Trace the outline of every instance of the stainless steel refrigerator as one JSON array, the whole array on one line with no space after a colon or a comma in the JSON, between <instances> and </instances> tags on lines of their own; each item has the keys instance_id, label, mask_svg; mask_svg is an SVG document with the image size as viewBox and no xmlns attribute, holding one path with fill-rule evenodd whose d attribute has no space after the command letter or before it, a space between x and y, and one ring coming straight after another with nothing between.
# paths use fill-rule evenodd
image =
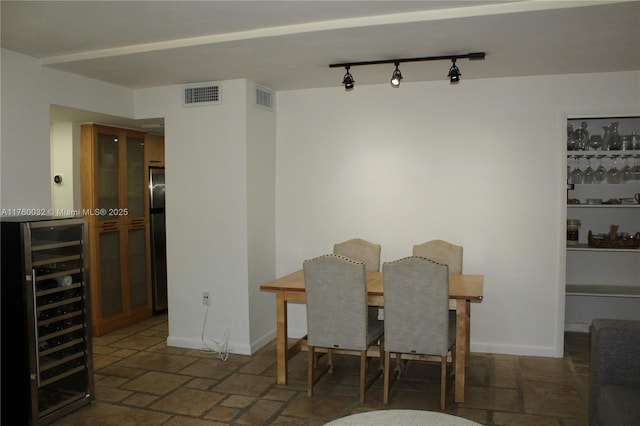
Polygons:
<instances>
[{"instance_id":1,"label":"stainless steel refrigerator","mask_svg":"<svg viewBox=\"0 0 640 426\"><path fill-rule=\"evenodd\" d=\"M168 306L166 264L165 208L165 176L163 167L149 167L150 222L151 253L152 273L153 307L154 313L160 313L166 311Z\"/></svg>"}]
</instances>

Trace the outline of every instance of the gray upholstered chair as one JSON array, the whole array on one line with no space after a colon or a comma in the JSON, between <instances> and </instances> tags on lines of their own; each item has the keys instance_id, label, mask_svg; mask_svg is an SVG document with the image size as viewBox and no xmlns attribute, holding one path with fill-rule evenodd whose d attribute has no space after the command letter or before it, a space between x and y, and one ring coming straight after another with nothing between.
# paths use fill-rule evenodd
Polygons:
<instances>
[{"instance_id":1,"label":"gray upholstered chair","mask_svg":"<svg viewBox=\"0 0 640 426\"><path fill-rule=\"evenodd\" d=\"M385 318L384 322L385 336L384 373L384 384L383 403L388 403L391 384L390 369L391 352L397 354L398 363L394 373L401 374L401 354L410 354L414 359L416 355L440 356L441 370L441 396L440 403L441 409L445 408L447 373L447 356L449 352L455 354L455 317L449 314L449 294L448 267L425 258L413 256L390 262L384 262L383 267Z\"/></svg>"},{"instance_id":2,"label":"gray upholstered chair","mask_svg":"<svg viewBox=\"0 0 640 426\"><path fill-rule=\"evenodd\" d=\"M413 256L421 256L439 263L448 265L450 274L462 274L463 266L463 247L443 240L436 239L413 246ZM466 302L467 308L466 329L470 331L470 325L471 303L468 301ZM466 354L467 362L469 359L470 337L470 333L467 333L466 344L467 349Z\"/></svg>"},{"instance_id":3,"label":"gray upholstered chair","mask_svg":"<svg viewBox=\"0 0 640 426\"><path fill-rule=\"evenodd\" d=\"M427 258L442 264L448 265L450 274L462 274L463 256L463 247L441 240L432 240L424 243L413 246L413 256L418 256Z\"/></svg>"},{"instance_id":4,"label":"gray upholstered chair","mask_svg":"<svg viewBox=\"0 0 640 426\"><path fill-rule=\"evenodd\" d=\"M351 259L363 262L365 264L366 272L376 272L380 271L381 245L369 242L363 239L355 238L334 245L333 253L344 256ZM369 307L368 309L370 317L379 317L379 311L383 309L378 307Z\"/></svg>"},{"instance_id":5,"label":"gray upholstered chair","mask_svg":"<svg viewBox=\"0 0 640 426\"><path fill-rule=\"evenodd\" d=\"M619 426L635 426L640 424L640 320L594 319L590 327L590 351L588 424L594 426L614 425Z\"/></svg>"},{"instance_id":6,"label":"gray upholstered chair","mask_svg":"<svg viewBox=\"0 0 640 426\"><path fill-rule=\"evenodd\" d=\"M341 243L334 244L333 253L344 256L351 259L363 262L367 272L374 272L380 270L380 265L381 245L372 243L362 239L357 238L345 241Z\"/></svg>"},{"instance_id":7,"label":"gray upholstered chair","mask_svg":"<svg viewBox=\"0 0 640 426\"><path fill-rule=\"evenodd\" d=\"M314 384L328 371L333 372L333 352L347 353L354 350L361 358L360 377L360 401L364 403L365 391L380 374L380 372L367 384L367 350L374 343L380 340L380 359L382 363L383 347L383 322L369 317L367 307L366 273L365 264L333 253L304 261L303 266L305 282L307 321L308 367L308 396L312 396ZM327 366L316 379L315 375L316 359L315 354L316 348L326 348L328 355Z\"/></svg>"}]
</instances>

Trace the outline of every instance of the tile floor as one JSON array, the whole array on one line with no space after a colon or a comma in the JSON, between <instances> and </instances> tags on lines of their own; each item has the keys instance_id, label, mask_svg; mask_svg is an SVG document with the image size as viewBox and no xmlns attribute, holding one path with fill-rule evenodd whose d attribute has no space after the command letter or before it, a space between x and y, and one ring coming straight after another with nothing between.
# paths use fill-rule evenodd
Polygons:
<instances>
[{"instance_id":1,"label":"tile floor","mask_svg":"<svg viewBox=\"0 0 640 426\"><path fill-rule=\"evenodd\" d=\"M321 425L333 419L363 411L392 408L417 409L439 411L439 364L410 363L403 378L393 386L388 407L382 404L382 376L368 390L366 404L360 404L358 397L358 357L337 356L334 374L326 376L316 385L313 398L306 397L306 353L299 354L290 361L290 385L280 386L275 383L275 341L252 356L230 355L224 362L214 353L166 346L167 316L161 315L131 327L93 339L96 399L93 403L57 421L55 425L77 426L142 425ZM577 426L586 424L588 370L589 366L588 335L568 332L564 359L473 353L467 373L466 402L454 405L452 394L447 397L447 413L470 419L485 425L553 425ZM378 364L373 361L370 371Z\"/></svg>"}]
</instances>

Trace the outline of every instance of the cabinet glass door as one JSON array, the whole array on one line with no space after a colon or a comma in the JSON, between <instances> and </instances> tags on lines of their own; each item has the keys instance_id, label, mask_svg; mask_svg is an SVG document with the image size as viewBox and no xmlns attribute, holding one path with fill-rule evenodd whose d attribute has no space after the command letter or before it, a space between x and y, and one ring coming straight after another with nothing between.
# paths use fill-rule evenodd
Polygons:
<instances>
[{"instance_id":1,"label":"cabinet glass door","mask_svg":"<svg viewBox=\"0 0 640 426\"><path fill-rule=\"evenodd\" d=\"M97 161L98 165L97 169L98 203L98 209L106 209L106 214L100 216L101 219L109 219L117 210L119 206L119 140L117 134L112 134L98 133L97 138Z\"/></svg>"},{"instance_id":2,"label":"cabinet glass door","mask_svg":"<svg viewBox=\"0 0 640 426\"><path fill-rule=\"evenodd\" d=\"M115 314L123 312L122 301L121 276L120 253L120 231L113 231L111 232L104 232L99 234L100 256L100 284L101 302L102 318L106 318Z\"/></svg>"},{"instance_id":3,"label":"cabinet glass door","mask_svg":"<svg viewBox=\"0 0 640 426\"><path fill-rule=\"evenodd\" d=\"M145 213L145 197L147 193L145 190L144 155L144 139L128 136L126 145L127 149L127 198L128 216L133 218L138 217L143 217Z\"/></svg>"},{"instance_id":4,"label":"cabinet glass door","mask_svg":"<svg viewBox=\"0 0 640 426\"><path fill-rule=\"evenodd\" d=\"M133 229L129 230L128 238L129 246L129 276L131 305L131 309L142 307L148 305L148 296L146 258L146 233L144 228L140 229Z\"/></svg>"}]
</instances>

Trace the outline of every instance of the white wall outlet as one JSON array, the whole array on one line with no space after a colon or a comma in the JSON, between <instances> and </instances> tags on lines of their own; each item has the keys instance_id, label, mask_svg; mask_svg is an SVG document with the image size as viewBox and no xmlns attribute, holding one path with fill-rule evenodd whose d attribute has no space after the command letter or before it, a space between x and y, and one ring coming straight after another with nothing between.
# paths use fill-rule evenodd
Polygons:
<instances>
[{"instance_id":1,"label":"white wall outlet","mask_svg":"<svg viewBox=\"0 0 640 426\"><path fill-rule=\"evenodd\" d=\"M207 305L207 307L210 303L209 294L209 292L203 292L202 295L202 301L203 305Z\"/></svg>"}]
</instances>

